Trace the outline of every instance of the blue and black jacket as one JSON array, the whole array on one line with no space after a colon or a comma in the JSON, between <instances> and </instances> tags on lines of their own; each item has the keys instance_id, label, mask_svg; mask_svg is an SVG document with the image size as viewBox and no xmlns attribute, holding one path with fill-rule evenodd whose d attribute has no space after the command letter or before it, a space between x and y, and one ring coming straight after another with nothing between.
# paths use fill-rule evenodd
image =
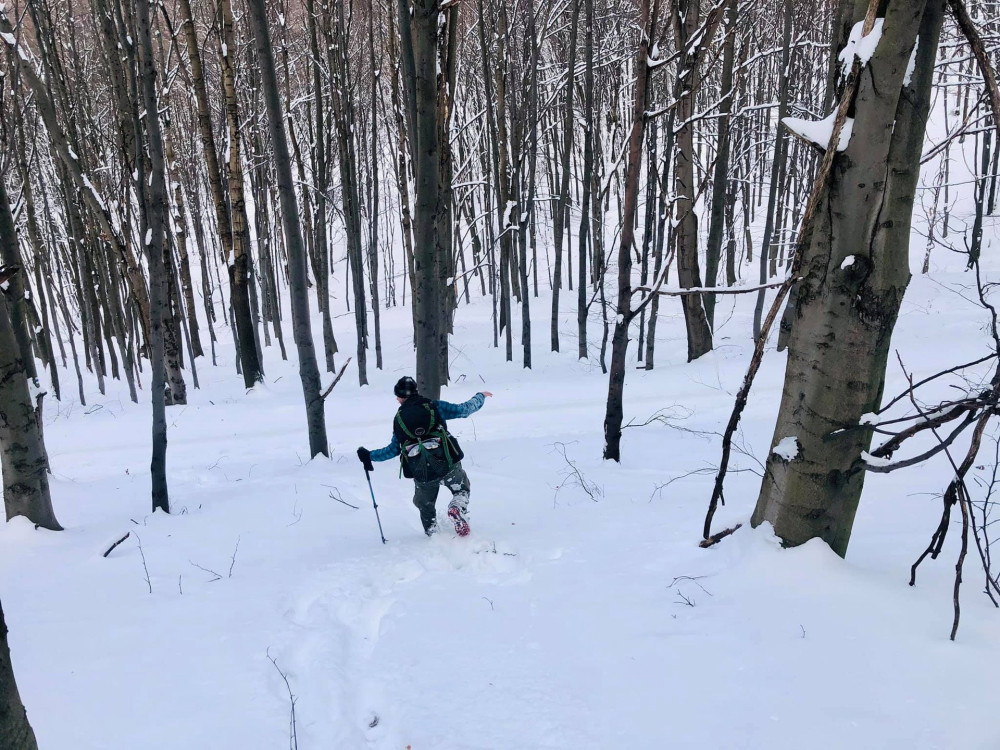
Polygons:
<instances>
[{"instance_id":1,"label":"blue and black jacket","mask_svg":"<svg viewBox=\"0 0 1000 750\"><path fill-rule=\"evenodd\" d=\"M416 393L401 404L393 423L393 433L390 443L385 447L371 451L371 460L380 462L390 460L401 454L401 447L409 440L398 424L400 415L406 423L410 423L412 414L427 414L426 404L434 412L437 424L447 430L447 420L468 417L481 409L485 402L485 396L480 392L462 404L455 404L444 401L431 401ZM453 437L449 440L457 451L452 460L459 461L462 457L462 453Z\"/></svg>"}]
</instances>

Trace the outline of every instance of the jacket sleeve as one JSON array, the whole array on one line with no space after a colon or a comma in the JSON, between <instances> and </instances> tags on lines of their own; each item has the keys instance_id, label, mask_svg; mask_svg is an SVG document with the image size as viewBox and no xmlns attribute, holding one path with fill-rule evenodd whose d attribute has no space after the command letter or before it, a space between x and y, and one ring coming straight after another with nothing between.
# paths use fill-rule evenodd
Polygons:
<instances>
[{"instance_id":1,"label":"jacket sleeve","mask_svg":"<svg viewBox=\"0 0 1000 750\"><path fill-rule=\"evenodd\" d=\"M389 460L396 457L400 454L400 446L394 433L390 442L386 447L371 451L371 459L375 462L380 462Z\"/></svg>"},{"instance_id":2,"label":"jacket sleeve","mask_svg":"<svg viewBox=\"0 0 1000 750\"><path fill-rule=\"evenodd\" d=\"M469 400L461 404L455 404L444 401L435 402L438 410L442 417L447 420L468 417L481 409L485 402L485 397L481 392L476 394Z\"/></svg>"}]
</instances>

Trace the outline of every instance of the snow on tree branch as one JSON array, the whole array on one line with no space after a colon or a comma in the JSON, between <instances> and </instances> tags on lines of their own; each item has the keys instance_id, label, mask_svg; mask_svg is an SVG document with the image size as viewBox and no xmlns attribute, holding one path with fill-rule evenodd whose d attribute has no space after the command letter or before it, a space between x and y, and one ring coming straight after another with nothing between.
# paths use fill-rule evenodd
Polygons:
<instances>
[{"instance_id":1,"label":"snow on tree branch","mask_svg":"<svg viewBox=\"0 0 1000 750\"><path fill-rule=\"evenodd\" d=\"M825 119L818 121L812 121L799 118L787 117L782 119L782 123L788 128L790 132L801 139L818 147L824 151L829 147L837 114L833 112ZM846 117L838 140L837 151L841 152L847 149L853 132L854 118Z\"/></svg>"}]
</instances>

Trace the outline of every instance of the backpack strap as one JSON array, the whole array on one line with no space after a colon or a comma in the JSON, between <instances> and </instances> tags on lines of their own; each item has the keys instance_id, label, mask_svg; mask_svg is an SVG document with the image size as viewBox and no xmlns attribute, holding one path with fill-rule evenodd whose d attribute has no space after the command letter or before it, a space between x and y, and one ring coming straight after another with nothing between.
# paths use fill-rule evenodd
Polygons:
<instances>
[{"instance_id":1,"label":"backpack strap","mask_svg":"<svg viewBox=\"0 0 1000 750\"><path fill-rule=\"evenodd\" d=\"M416 436L412 434L403 421L400 408L397 412L395 420L397 425L404 434L407 437L412 440L417 440Z\"/></svg>"}]
</instances>

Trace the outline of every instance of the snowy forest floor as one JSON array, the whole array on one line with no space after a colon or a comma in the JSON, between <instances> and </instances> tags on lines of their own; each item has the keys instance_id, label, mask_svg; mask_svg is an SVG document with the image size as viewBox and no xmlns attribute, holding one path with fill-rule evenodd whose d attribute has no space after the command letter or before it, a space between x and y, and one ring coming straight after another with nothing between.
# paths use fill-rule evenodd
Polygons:
<instances>
[{"instance_id":1,"label":"snowy forest floor","mask_svg":"<svg viewBox=\"0 0 1000 750\"><path fill-rule=\"evenodd\" d=\"M390 386L412 363L408 305L384 313L386 371L369 373L373 385L359 390L353 365L326 402L332 458L308 462L304 411L295 366L266 349L266 383L246 395L224 344L218 369L198 360L202 389L189 391L190 406L169 408L168 468L173 515L149 514L150 405L132 405L116 383L105 397L89 392L89 406L47 400L45 427L61 534L35 530L21 518L0 527L0 586L19 686L42 749L287 748L291 706L281 667L295 697L295 728L300 749L525 750L683 748L997 748L1000 744L993 685L1000 656L1000 616L984 595L975 552L969 554L958 642L948 641L958 533L951 533L941 559L923 564L915 588L907 586L909 570L940 518L940 495L950 475L945 458L902 473L869 477L846 561L818 542L783 551L769 529L744 528L711 550L697 548L719 448L720 433L747 364L752 294L721 299L716 352L687 365L680 305L668 298L662 308L655 369L627 371L625 417L642 423L661 409L673 422L626 429L622 465L600 461L607 380L595 362L577 362L573 309L563 318L563 355L547 352L546 297L532 301L536 319L533 371L524 370L494 349L487 303L459 309L448 400L463 401L482 388L496 393L480 413L451 425L465 448L472 486L471 537L424 537L396 462L377 464L373 482L388 543L382 546L356 447L388 443L395 405ZM985 322L966 273L914 276L892 344L918 378L989 352ZM772 343L743 421L742 444L760 460L769 448L785 362ZM759 464L737 454L715 530L749 519L759 488ZM339 364L354 341L341 317ZM887 394L905 382L893 355ZM592 500L562 456L563 450L592 488ZM104 559L102 553L128 530L133 535Z\"/></svg>"}]
</instances>

